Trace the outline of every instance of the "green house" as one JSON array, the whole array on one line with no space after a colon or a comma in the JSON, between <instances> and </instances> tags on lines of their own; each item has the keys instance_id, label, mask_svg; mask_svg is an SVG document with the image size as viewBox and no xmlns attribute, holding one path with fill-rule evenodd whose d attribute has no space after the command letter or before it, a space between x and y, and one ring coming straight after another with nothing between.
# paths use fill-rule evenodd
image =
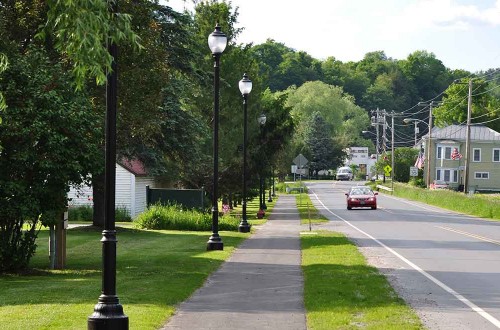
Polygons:
<instances>
[{"instance_id":1,"label":"green house","mask_svg":"<svg viewBox=\"0 0 500 330\"><path fill-rule=\"evenodd\" d=\"M464 186L465 178L464 180L466 161L466 137L467 127L464 125L451 125L443 128L433 127L431 137L432 144L430 159L427 151L425 149L425 166L428 166L428 161L430 160L430 183L447 186L450 188L462 190ZM470 153L468 157L469 168L468 175L468 187L467 191L471 192L479 190L490 191L500 191L500 133L497 132L485 126L475 125L471 125L470 130ZM427 149L428 143L428 134L423 137L423 146ZM424 181L427 182L427 168L424 171Z\"/></svg>"}]
</instances>

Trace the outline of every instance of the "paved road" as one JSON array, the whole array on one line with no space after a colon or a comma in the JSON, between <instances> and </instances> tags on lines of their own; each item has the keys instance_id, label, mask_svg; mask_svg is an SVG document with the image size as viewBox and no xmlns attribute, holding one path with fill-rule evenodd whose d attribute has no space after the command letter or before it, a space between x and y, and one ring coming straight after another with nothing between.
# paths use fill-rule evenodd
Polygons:
<instances>
[{"instance_id":1,"label":"paved road","mask_svg":"<svg viewBox=\"0 0 500 330\"><path fill-rule=\"evenodd\" d=\"M280 196L267 223L241 245L224 265L209 278L204 286L185 302L181 304L177 312L162 329L210 329L225 330L246 329L303 330L307 328L303 303L303 283L299 234L301 229L299 217L294 196Z\"/></svg>"},{"instance_id":2,"label":"paved road","mask_svg":"<svg viewBox=\"0 0 500 330\"><path fill-rule=\"evenodd\" d=\"M385 273L400 295L413 306L427 327L431 329L500 329L500 223L466 216L437 208L384 195L379 195L379 210L359 209L347 211L344 193L354 182L329 182L307 183L310 188L311 199L318 209L331 220L327 227L332 230L343 232L353 239L371 263Z\"/></svg>"}]
</instances>

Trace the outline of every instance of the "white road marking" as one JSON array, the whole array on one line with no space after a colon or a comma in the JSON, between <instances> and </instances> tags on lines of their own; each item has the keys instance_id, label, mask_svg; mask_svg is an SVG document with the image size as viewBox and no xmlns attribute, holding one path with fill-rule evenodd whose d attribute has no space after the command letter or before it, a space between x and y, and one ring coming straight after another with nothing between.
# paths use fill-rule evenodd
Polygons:
<instances>
[{"instance_id":1,"label":"white road marking","mask_svg":"<svg viewBox=\"0 0 500 330\"><path fill-rule=\"evenodd\" d=\"M453 232L463 235L478 239L484 241L498 245L500 245L500 241L491 239L486 237L463 231L457 229L449 228L451 227L435 226L438 228Z\"/></svg>"},{"instance_id":2,"label":"white road marking","mask_svg":"<svg viewBox=\"0 0 500 330\"><path fill-rule=\"evenodd\" d=\"M319 203L330 213L334 216L341 220L354 229L371 239L414 269L437 285L447 292L451 294L458 300L462 302L474 311L487 320L495 326L500 329L500 321L485 311L451 288L428 273L415 264L398 253L397 252L380 241L349 222L338 215L334 213L328 208L327 208L314 192L311 191L316 198Z\"/></svg>"}]
</instances>

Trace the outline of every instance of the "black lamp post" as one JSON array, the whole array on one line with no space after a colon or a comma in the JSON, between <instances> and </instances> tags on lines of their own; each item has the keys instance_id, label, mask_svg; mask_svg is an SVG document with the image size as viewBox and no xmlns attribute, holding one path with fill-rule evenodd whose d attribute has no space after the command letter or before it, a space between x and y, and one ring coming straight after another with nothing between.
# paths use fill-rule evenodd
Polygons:
<instances>
[{"instance_id":1,"label":"black lamp post","mask_svg":"<svg viewBox=\"0 0 500 330\"><path fill-rule=\"evenodd\" d=\"M242 214L242 219L239 226L239 232L250 232L250 226L247 221L247 215L246 211L247 203L247 146L247 109L248 95L252 89L252 82L245 73L242 78L239 82L239 88L241 93L243 97L244 113L244 128L243 151L243 191Z\"/></svg>"},{"instance_id":2,"label":"black lamp post","mask_svg":"<svg viewBox=\"0 0 500 330\"><path fill-rule=\"evenodd\" d=\"M273 201L272 196L272 182L271 180L269 187L268 198L268 202L272 202ZM272 180L272 176L271 178L268 179Z\"/></svg>"},{"instance_id":3,"label":"black lamp post","mask_svg":"<svg viewBox=\"0 0 500 330\"><path fill-rule=\"evenodd\" d=\"M259 206L260 210L264 211L267 207L265 204L265 194L264 187L263 170L261 170L260 178L259 193L259 202L260 202ZM266 116L263 112L257 119L259 124L261 128L261 138L263 138L263 126L265 125L267 118Z\"/></svg>"},{"instance_id":4,"label":"black lamp post","mask_svg":"<svg viewBox=\"0 0 500 330\"><path fill-rule=\"evenodd\" d=\"M111 72L107 74L106 102L105 147L105 199L104 204L105 210L104 225L104 229L102 233L102 255L103 259L102 280L102 290L97 303L94 308L94 313L88 317L88 329L129 329L129 318L123 313L123 309L116 294L116 245L117 241L116 237L115 220L115 190L116 174L115 170L116 156L116 119L117 97L117 45L110 40L109 42L108 51L112 58ZM110 7L112 12L117 12L117 1L113 1Z\"/></svg>"},{"instance_id":5,"label":"black lamp post","mask_svg":"<svg viewBox=\"0 0 500 330\"><path fill-rule=\"evenodd\" d=\"M221 238L218 233L218 153L219 109L219 91L220 69L219 65L220 61L220 57L227 44L227 37L221 30L220 26L217 23L215 29L208 37L208 43L214 59L214 94L213 143L213 178L212 209L212 234L207 243L207 250L223 250L223 243Z\"/></svg>"}]
</instances>

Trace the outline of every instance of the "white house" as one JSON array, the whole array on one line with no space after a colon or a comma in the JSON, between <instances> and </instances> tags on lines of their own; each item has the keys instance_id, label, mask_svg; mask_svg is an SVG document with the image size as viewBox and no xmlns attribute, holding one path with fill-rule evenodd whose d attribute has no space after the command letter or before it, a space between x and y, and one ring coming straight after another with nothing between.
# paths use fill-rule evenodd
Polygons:
<instances>
[{"instance_id":1,"label":"white house","mask_svg":"<svg viewBox=\"0 0 500 330\"><path fill-rule=\"evenodd\" d=\"M129 212L131 217L134 218L146 209L146 186L155 187L155 181L153 177L148 176L143 164L137 160L124 160L116 164L116 182L115 203L116 207L125 207ZM86 186L80 187L71 187L67 197L70 198L69 206L93 205L92 194L92 187Z\"/></svg>"},{"instance_id":2,"label":"white house","mask_svg":"<svg viewBox=\"0 0 500 330\"><path fill-rule=\"evenodd\" d=\"M376 159L372 159L374 158L369 155L368 147L351 147L346 149L347 157L345 164L346 166L353 165L357 165L359 169L360 173L367 175L371 177L372 173L371 168L375 165Z\"/></svg>"}]
</instances>

